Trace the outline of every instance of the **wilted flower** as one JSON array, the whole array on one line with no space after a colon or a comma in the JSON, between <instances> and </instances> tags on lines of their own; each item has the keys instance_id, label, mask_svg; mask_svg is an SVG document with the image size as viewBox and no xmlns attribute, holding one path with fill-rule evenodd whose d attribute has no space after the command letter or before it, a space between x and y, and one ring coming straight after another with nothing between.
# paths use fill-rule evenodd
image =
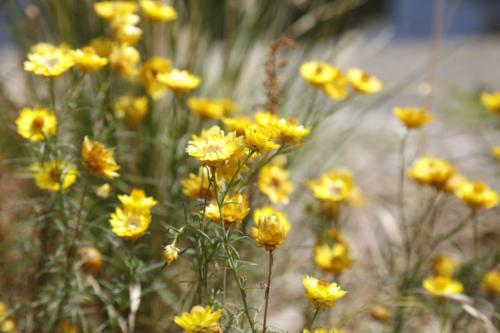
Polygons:
<instances>
[{"instance_id":1,"label":"wilted flower","mask_svg":"<svg viewBox=\"0 0 500 333\"><path fill-rule=\"evenodd\" d=\"M360 93L369 94L376 93L382 90L383 85L380 80L379 80L374 76L365 72L359 68L352 68L348 70L347 77L349 82L356 91Z\"/></svg>"},{"instance_id":2,"label":"wilted flower","mask_svg":"<svg viewBox=\"0 0 500 333\"><path fill-rule=\"evenodd\" d=\"M424 279L423 283L423 287L433 296L439 297L444 296L455 294L460 294L463 290L463 286L460 282L453 280L447 276L438 276Z\"/></svg>"},{"instance_id":3,"label":"wilted flower","mask_svg":"<svg viewBox=\"0 0 500 333\"><path fill-rule=\"evenodd\" d=\"M322 86L333 81L340 73L339 69L325 62L315 61L304 62L300 67L300 73L305 80L311 84L317 86Z\"/></svg>"},{"instance_id":4,"label":"wilted flower","mask_svg":"<svg viewBox=\"0 0 500 333\"><path fill-rule=\"evenodd\" d=\"M294 188L292 183L289 178L289 172L283 168L282 164L276 163L271 163L262 167L259 173L258 183L259 189L272 203L277 204L281 203L286 205L289 201L288 197Z\"/></svg>"},{"instance_id":5,"label":"wilted flower","mask_svg":"<svg viewBox=\"0 0 500 333\"><path fill-rule=\"evenodd\" d=\"M58 77L73 67L74 61L69 49L62 47L56 47L47 43L47 47L39 47L34 49L33 52L28 54L28 60L24 62L24 69L29 72L32 72L37 75L51 78Z\"/></svg>"},{"instance_id":6,"label":"wilted flower","mask_svg":"<svg viewBox=\"0 0 500 333\"><path fill-rule=\"evenodd\" d=\"M107 58L99 56L94 48L90 46L75 50L71 53L75 62L75 66L79 69L85 72L93 72L98 70L107 65L108 61Z\"/></svg>"},{"instance_id":7,"label":"wilted flower","mask_svg":"<svg viewBox=\"0 0 500 333\"><path fill-rule=\"evenodd\" d=\"M486 183L482 182L464 182L456 189L455 194L460 199L472 209L488 208L492 208L496 206L499 201L499 197L498 193L490 188Z\"/></svg>"},{"instance_id":8,"label":"wilted flower","mask_svg":"<svg viewBox=\"0 0 500 333\"><path fill-rule=\"evenodd\" d=\"M287 215L269 206L265 206L255 210L253 218L255 225L251 231L252 236L259 245L266 247L267 250L272 251L282 244L286 237L290 229L290 226Z\"/></svg>"},{"instance_id":9,"label":"wilted flower","mask_svg":"<svg viewBox=\"0 0 500 333\"><path fill-rule=\"evenodd\" d=\"M428 157L424 156L419 158L414 162L412 168L408 169L408 174L412 179L421 184L428 185L440 190L445 186L448 180L453 175L455 171L453 167L445 160L433 157Z\"/></svg>"},{"instance_id":10,"label":"wilted flower","mask_svg":"<svg viewBox=\"0 0 500 333\"><path fill-rule=\"evenodd\" d=\"M164 258L166 263L169 265L176 261L179 255L179 249L174 246L176 245L170 244L165 246L163 253Z\"/></svg>"},{"instance_id":11,"label":"wilted flower","mask_svg":"<svg viewBox=\"0 0 500 333\"><path fill-rule=\"evenodd\" d=\"M500 271L496 270L492 270L483 275L482 280L482 285L486 291L494 295L500 295Z\"/></svg>"},{"instance_id":12,"label":"wilted flower","mask_svg":"<svg viewBox=\"0 0 500 333\"><path fill-rule=\"evenodd\" d=\"M332 170L326 173L325 173L319 178L308 182L307 185L314 197L322 201L329 202L340 202L346 200L349 194L352 190L354 186L352 175L348 170Z\"/></svg>"},{"instance_id":13,"label":"wilted flower","mask_svg":"<svg viewBox=\"0 0 500 333\"><path fill-rule=\"evenodd\" d=\"M347 269L351 267L352 261L349 255L349 251L345 243L337 243L332 246L326 244L320 245L315 247L314 255L314 259L317 266L321 269L335 275L340 275Z\"/></svg>"},{"instance_id":14,"label":"wilted flower","mask_svg":"<svg viewBox=\"0 0 500 333\"><path fill-rule=\"evenodd\" d=\"M394 107L394 114L402 123L406 128L411 129L417 129L421 127L434 120L436 118L429 114L425 108L411 107Z\"/></svg>"},{"instance_id":15,"label":"wilted flower","mask_svg":"<svg viewBox=\"0 0 500 333\"><path fill-rule=\"evenodd\" d=\"M387 307L380 305L375 305L370 308L370 314L373 319L383 323L389 322L390 318L390 313L388 308L387 310Z\"/></svg>"},{"instance_id":16,"label":"wilted flower","mask_svg":"<svg viewBox=\"0 0 500 333\"><path fill-rule=\"evenodd\" d=\"M100 251L96 248L91 246L81 247L78 251L78 253L83 270L89 273L93 273L97 272L102 268L103 264L102 255Z\"/></svg>"},{"instance_id":17,"label":"wilted flower","mask_svg":"<svg viewBox=\"0 0 500 333\"><path fill-rule=\"evenodd\" d=\"M495 113L500 114L500 91L496 91L498 92L491 93L483 92L481 95L481 102L486 109L493 113Z\"/></svg>"},{"instance_id":18,"label":"wilted flower","mask_svg":"<svg viewBox=\"0 0 500 333\"><path fill-rule=\"evenodd\" d=\"M91 173L109 178L111 179L119 176L117 171L121 168L117 164L113 156L113 150L106 148L103 144L96 141L92 141L87 137L85 137L82 147L81 153L82 163L85 168Z\"/></svg>"},{"instance_id":19,"label":"wilted flower","mask_svg":"<svg viewBox=\"0 0 500 333\"><path fill-rule=\"evenodd\" d=\"M241 149L242 143L242 138L236 136L235 132L231 132L226 135L224 133L218 126L214 126L209 129L204 129L200 136L193 135L191 141L189 141L186 151L190 156L194 157L204 164L211 165L213 166L228 159L236 152Z\"/></svg>"},{"instance_id":20,"label":"wilted flower","mask_svg":"<svg viewBox=\"0 0 500 333\"><path fill-rule=\"evenodd\" d=\"M57 117L54 113L45 108L37 107L32 108L23 108L20 112L16 122L18 133L25 138L33 142L43 141L49 137L56 135L57 129Z\"/></svg>"},{"instance_id":21,"label":"wilted flower","mask_svg":"<svg viewBox=\"0 0 500 333\"><path fill-rule=\"evenodd\" d=\"M165 93L167 89L164 84L160 83L157 78L157 75L169 72L171 69L171 60L159 57L154 57L149 59L141 66L139 74L139 81L146 91L152 98L156 100L162 97Z\"/></svg>"},{"instance_id":22,"label":"wilted flower","mask_svg":"<svg viewBox=\"0 0 500 333\"><path fill-rule=\"evenodd\" d=\"M233 223L242 222L246 217L250 211L250 209L248 205L248 201L245 195L240 193L233 196L227 196L225 200L223 205L222 210L223 219L225 223ZM205 209L205 213L208 219L220 222L220 215L219 206L215 200L209 203Z\"/></svg>"},{"instance_id":23,"label":"wilted flower","mask_svg":"<svg viewBox=\"0 0 500 333\"><path fill-rule=\"evenodd\" d=\"M159 22L166 22L175 20L177 18L177 14L176 10L172 6L164 4L161 0L141 0L140 5L143 12L144 16L146 16L149 20Z\"/></svg>"},{"instance_id":24,"label":"wilted flower","mask_svg":"<svg viewBox=\"0 0 500 333\"><path fill-rule=\"evenodd\" d=\"M113 44L109 58L110 68L115 71L120 75L126 78L131 78L137 75L137 70L136 66L140 60L140 54L137 49L132 46L125 44Z\"/></svg>"},{"instance_id":25,"label":"wilted flower","mask_svg":"<svg viewBox=\"0 0 500 333\"><path fill-rule=\"evenodd\" d=\"M197 88L201 84L201 79L185 70L172 69L172 70L166 73L162 73L157 75L157 80L167 86L171 90L176 93L181 94L185 94Z\"/></svg>"},{"instance_id":26,"label":"wilted flower","mask_svg":"<svg viewBox=\"0 0 500 333\"><path fill-rule=\"evenodd\" d=\"M212 307L208 306L204 307L197 305L192 308L191 312L186 312L181 315L174 318L174 322L183 329L184 329L184 333L222 333L222 329L220 327L218 322L224 312L221 310L214 311Z\"/></svg>"},{"instance_id":27,"label":"wilted flower","mask_svg":"<svg viewBox=\"0 0 500 333\"><path fill-rule=\"evenodd\" d=\"M34 176L35 182L38 188L48 191L55 192L67 189L75 183L78 175L78 171L73 163L62 161L48 161L50 162L34 163L30 168Z\"/></svg>"},{"instance_id":28,"label":"wilted flower","mask_svg":"<svg viewBox=\"0 0 500 333\"><path fill-rule=\"evenodd\" d=\"M335 306L335 302L339 299L345 296L346 291L342 290L338 284L334 282L330 283L326 280L321 280L308 276L306 276L303 281L304 286L306 289L305 295L315 307L320 308L327 308Z\"/></svg>"},{"instance_id":29,"label":"wilted flower","mask_svg":"<svg viewBox=\"0 0 500 333\"><path fill-rule=\"evenodd\" d=\"M432 262L432 270L435 275L440 276L444 276L451 277L454 273L456 269L457 263L451 258L447 256L440 255L435 257Z\"/></svg>"},{"instance_id":30,"label":"wilted flower","mask_svg":"<svg viewBox=\"0 0 500 333\"><path fill-rule=\"evenodd\" d=\"M123 119L128 126L133 128L138 126L143 120L147 114L148 110L148 99L145 97L138 97L122 96L115 102L114 109L118 117Z\"/></svg>"}]
</instances>

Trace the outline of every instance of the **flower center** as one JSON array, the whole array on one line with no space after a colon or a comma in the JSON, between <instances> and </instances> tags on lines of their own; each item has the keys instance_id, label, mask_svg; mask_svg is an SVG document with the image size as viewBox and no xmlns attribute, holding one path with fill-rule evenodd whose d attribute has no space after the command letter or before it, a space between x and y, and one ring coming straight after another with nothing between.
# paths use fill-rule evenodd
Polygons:
<instances>
[{"instance_id":1,"label":"flower center","mask_svg":"<svg viewBox=\"0 0 500 333\"><path fill-rule=\"evenodd\" d=\"M48 67L52 67L56 66L59 62L59 59L56 57L47 57L49 58L45 58L45 65Z\"/></svg>"},{"instance_id":2,"label":"flower center","mask_svg":"<svg viewBox=\"0 0 500 333\"><path fill-rule=\"evenodd\" d=\"M135 230L139 228L141 223L140 222L140 218L133 216L127 218L127 228L130 230Z\"/></svg>"},{"instance_id":3,"label":"flower center","mask_svg":"<svg viewBox=\"0 0 500 333\"><path fill-rule=\"evenodd\" d=\"M49 171L49 175L51 179L52 180L57 182L58 181L59 181L61 174L60 170L56 167L54 167Z\"/></svg>"},{"instance_id":4,"label":"flower center","mask_svg":"<svg viewBox=\"0 0 500 333\"><path fill-rule=\"evenodd\" d=\"M44 125L45 122L43 117L38 115L37 117L36 115L32 122L32 126L33 130L38 130L38 131L42 129Z\"/></svg>"}]
</instances>

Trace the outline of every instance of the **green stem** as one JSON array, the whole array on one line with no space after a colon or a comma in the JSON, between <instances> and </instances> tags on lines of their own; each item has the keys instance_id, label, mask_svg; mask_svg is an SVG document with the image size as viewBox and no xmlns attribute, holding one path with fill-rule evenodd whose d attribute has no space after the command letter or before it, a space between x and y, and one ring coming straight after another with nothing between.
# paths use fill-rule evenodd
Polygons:
<instances>
[{"instance_id":1,"label":"green stem","mask_svg":"<svg viewBox=\"0 0 500 333\"><path fill-rule=\"evenodd\" d=\"M320 309L321 308L317 307L314 312L313 316L308 326L312 331L313 326L318 315L320 311Z\"/></svg>"},{"instance_id":2,"label":"green stem","mask_svg":"<svg viewBox=\"0 0 500 333\"><path fill-rule=\"evenodd\" d=\"M265 293L265 307L264 312L263 329L263 333L266 333L267 325L267 321L268 307L270 295L270 289L272 277L273 256L273 250L269 250L269 257L268 276L267 283Z\"/></svg>"}]
</instances>

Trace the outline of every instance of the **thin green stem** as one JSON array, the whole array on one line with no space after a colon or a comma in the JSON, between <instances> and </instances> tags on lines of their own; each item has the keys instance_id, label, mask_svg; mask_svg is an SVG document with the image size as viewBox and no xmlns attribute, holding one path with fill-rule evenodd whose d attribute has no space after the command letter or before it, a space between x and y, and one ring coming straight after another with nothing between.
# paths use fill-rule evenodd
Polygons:
<instances>
[{"instance_id":1,"label":"thin green stem","mask_svg":"<svg viewBox=\"0 0 500 333\"><path fill-rule=\"evenodd\" d=\"M270 290L272 278L273 257L273 250L269 250L269 258L268 275L266 288L265 293L265 306L264 310L263 329L263 333L266 333L267 327L267 321L268 307L270 296Z\"/></svg>"},{"instance_id":2,"label":"thin green stem","mask_svg":"<svg viewBox=\"0 0 500 333\"><path fill-rule=\"evenodd\" d=\"M317 307L314 312L313 316L308 326L312 331L313 326L318 315L320 311L320 309L321 308Z\"/></svg>"}]
</instances>

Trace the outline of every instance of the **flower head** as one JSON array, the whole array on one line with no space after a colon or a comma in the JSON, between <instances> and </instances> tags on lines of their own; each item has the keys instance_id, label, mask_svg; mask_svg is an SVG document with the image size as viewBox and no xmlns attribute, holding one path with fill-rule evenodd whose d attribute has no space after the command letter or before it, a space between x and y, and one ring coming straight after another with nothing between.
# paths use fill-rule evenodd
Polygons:
<instances>
[{"instance_id":1,"label":"flower head","mask_svg":"<svg viewBox=\"0 0 500 333\"><path fill-rule=\"evenodd\" d=\"M251 231L252 236L259 245L266 247L267 250L274 250L283 243L290 229L290 226L287 215L269 206L265 206L255 210L253 218L255 225Z\"/></svg>"},{"instance_id":2,"label":"flower head","mask_svg":"<svg viewBox=\"0 0 500 333\"><path fill-rule=\"evenodd\" d=\"M156 75L167 73L171 70L171 60L159 57L154 57L149 59L141 66L139 74L139 81L146 91L152 98L156 100L160 98L165 94L166 90L165 85L159 82Z\"/></svg>"},{"instance_id":3,"label":"flower head","mask_svg":"<svg viewBox=\"0 0 500 333\"><path fill-rule=\"evenodd\" d=\"M104 58L108 58L111 54L114 43L111 39L103 38L98 38L91 40L90 47L92 47L95 51L98 56Z\"/></svg>"},{"instance_id":4,"label":"flower head","mask_svg":"<svg viewBox=\"0 0 500 333\"><path fill-rule=\"evenodd\" d=\"M58 192L69 188L75 183L78 175L78 171L74 164L63 161L50 161L48 162L36 163L31 166L31 170L34 176L37 187L43 190L54 192Z\"/></svg>"},{"instance_id":5,"label":"flower head","mask_svg":"<svg viewBox=\"0 0 500 333\"><path fill-rule=\"evenodd\" d=\"M408 172L409 177L415 181L421 184L428 185L440 190L445 186L448 180L453 175L455 171L453 167L445 160L437 158L424 156L417 159L413 164L412 168L409 169Z\"/></svg>"},{"instance_id":6,"label":"flower head","mask_svg":"<svg viewBox=\"0 0 500 333\"><path fill-rule=\"evenodd\" d=\"M141 8L145 17L152 21L159 22L167 22L175 20L177 18L177 14L176 10L172 6L164 4L161 0L141 0L140 3Z\"/></svg>"},{"instance_id":7,"label":"flower head","mask_svg":"<svg viewBox=\"0 0 500 333\"><path fill-rule=\"evenodd\" d=\"M379 80L374 76L365 72L359 68L352 68L348 70L347 77L349 82L354 89L359 93L367 94L376 93L382 90L383 85L380 80Z\"/></svg>"},{"instance_id":8,"label":"flower head","mask_svg":"<svg viewBox=\"0 0 500 333\"><path fill-rule=\"evenodd\" d=\"M103 264L102 254L97 248L90 246L81 247L78 251L78 256L79 256L82 268L85 272L92 273L98 272L102 268Z\"/></svg>"},{"instance_id":9,"label":"flower head","mask_svg":"<svg viewBox=\"0 0 500 333\"><path fill-rule=\"evenodd\" d=\"M172 69L172 70L166 73L162 73L157 75L157 80L168 87L171 90L176 93L181 94L185 94L195 89L200 85L201 81L199 77L192 74L185 70Z\"/></svg>"},{"instance_id":10,"label":"flower head","mask_svg":"<svg viewBox=\"0 0 500 333\"><path fill-rule=\"evenodd\" d=\"M232 132L225 135L223 131L217 126L214 126L209 129L204 129L200 136L193 135L192 139L188 143L186 151L189 155L194 157L204 164L211 165L215 165L231 158L237 151L241 149L242 143L242 139L236 136L236 133Z\"/></svg>"},{"instance_id":11,"label":"flower head","mask_svg":"<svg viewBox=\"0 0 500 333\"><path fill-rule=\"evenodd\" d=\"M126 211L130 212L134 212L145 213L149 214L152 207L154 207L158 202L152 197L148 197L142 189L132 189L130 195L118 195L118 198L121 203Z\"/></svg>"},{"instance_id":12,"label":"flower head","mask_svg":"<svg viewBox=\"0 0 500 333\"><path fill-rule=\"evenodd\" d=\"M318 308L327 308L335 306L335 302L339 299L345 296L346 291L342 290L340 286L336 283L330 283L325 280L320 280L310 276L306 276L303 281L304 286L306 289L305 295L314 306Z\"/></svg>"},{"instance_id":13,"label":"flower head","mask_svg":"<svg viewBox=\"0 0 500 333\"><path fill-rule=\"evenodd\" d=\"M120 168L117 164L113 156L113 150L106 148L103 144L96 141L92 141L87 137L85 137L82 147L81 153L82 163L87 170L92 173L98 175L103 176L110 179L115 178L119 176L118 171Z\"/></svg>"},{"instance_id":14,"label":"flower head","mask_svg":"<svg viewBox=\"0 0 500 333\"><path fill-rule=\"evenodd\" d=\"M117 16L113 18L110 24L110 27L113 35L113 39L120 43L129 44L135 44L140 38L142 34L142 30L136 26L140 20L139 16L134 14L125 15Z\"/></svg>"},{"instance_id":15,"label":"flower head","mask_svg":"<svg viewBox=\"0 0 500 333\"><path fill-rule=\"evenodd\" d=\"M85 72L94 72L98 70L107 65L108 61L107 58L99 56L94 48L90 46L75 50L72 53L73 59L77 68Z\"/></svg>"},{"instance_id":16,"label":"flower head","mask_svg":"<svg viewBox=\"0 0 500 333\"><path fill-rule=\"evenodd\" d=\"M482 278L482 285L485 290L490 293L494 295L500 295L500 271L498 270L491 270L484 274Z\"/></svg>"},{"instance_id":17,"label":"flower head","mask_svg":"<svg viewBox=\"0 0 500 333\"><path fill-rule=\"evenodd\" d=\"M3 333L15 333L16 331L16 326L14 320L6 316L8 311L7 306L3 303L0 302L0 332Z\"/></svg>"},{"instance_id":18,"label":"flower head","mask_svg":"<svg viewBox=\"0 0 500 333\"><path fill-rule=\"evenodd\" d=\"M18 117L16 120L17 130L20 135L33 142L42 141L49 137L56 135L57 129L57 117L54 113L45 108L37 107L32 108L23 108L20 112Z\"/></svg>"},{"instance_id":19,"label":"flower head","mask_svg":"<svg viewBox=\"0 0 500 333\"><path fill-rule=\"evenodd\" d=\"M246 196L240 193L233 196L227 196L223 204L222 211L223 218L224 222L228 224L242 222L250 212L248 201ZM205 213L208 219L218 222L221 220L219 208L217 201L213 200L206 206Z\"/></svg>"},{"instance_id":20,"label":"flower head","mask_svg":"<svg viewBox=\"0 0 500 333\"><path fill-rule=\"evenodd\" d=\"M500 114L500 91L496 91L498 92L491 93L483 92L481 95L481 102L486 109L491 112L494 113Z\"/></svg>"},{"instance_id":21,"label":"flower head","mask_svg":"<svg viewBox=\"0 0 500 333\"><path fill-rule=\"evenodd\" d=\"M218 322L222 315L224 311L220 310L213 311L215 310L210 306L204 307L196 305L192 308L190 312L186 312L181 315L174 318L174 322L183 329L184 329L184 333L222 333L222 329L220 327Z\"/></svg>"},{"instance_id":22,"label":"flower head","mask_svg":"<svg viewBox=\"0 0 500 333\"><path fill-rule=\"evenodd\" d=\"M214 193L214 189L210 185L210 170L206 167L200 167L198 174L190 173L187 178L183 179L181 183L183 190L183 194L189 197L194 198L203 198Z\"/></svg>"},{"instance_id":23,"label":"flower head","mask_svg":"<svg viewBox=\"0 0 500 333\"><path fill-rule=\"evenodd\" d=\"M455 194L460 199L472 209L488 208L492 208L498 205L499 200L499 196L497 192L490 188L486 183L482 182L464 182L456 189Z\"/></svg>"},{"instance_id":24,"label":"flower head","mask_svg":"<svg viewBox=\"0 0 500 333\"><path fill-rule=\"evenodd\" d=\"M417 129L421 127L434 120L436 118L429 114L425 108L411 107L394 107L394 114L402 123L406 128L411 129Z\"/></svg>"},{"instance_id":25,"label":"flower head","mask_svg":"<svg viewBox=\"0 0 500 333\"><path fill-rule=\"evenodd\" d=\"M315 61L304 62L300 67L300 73L305 80L311 84L317 86L322 86L333 81L337 76L341 74L339 69L325 62Z\"/></svg>"},{"instance_id":26,"label":"flower head","mask_svg":"<svg viewBox=\"0 0 500 333\"><path fill-rule=\"evenodd\" d=\"M138 11L138 5L133 1L102 1L94 3L94 9L97 15L105 20L110 21L118 17L123 16L130 15Z\"/></svg>"},{"instance_id":27,"label":"flower head","mask_svg":"<svg viewBox=\"0 0 500 333\"><path fill-rule=\"evenodd\" d=\"M455 193L455 192L460 186L466 182L467 182L467 179L461 174L455 172L446 182L443 187L442 190L447 193Z\"/></svg>"},{"instance_id":28,"label":"flower head","mask_svg":"<svg viewBox=\"0 0 500 333\"><path fill-rule=\"evenodd\" d=\"M139 97L121 96L116 102L114 106L115 113L117 114L118 118L122 118L129 127L134 128L138 126L143 120L147 114L148 110L148 101L147 97Z\"/></svg>"},{"instance_id":29,"label":"flower head","mask_svg":"<svg viewBox=\"0 0 500 333\"><path fill-rule=\"evenodd\" d=\"M440 255L435 257L432 262L432 269L433 273L437 276L444 276L451 277L454 273L456 269L457 265L456 261L455 261L451 258L447 256Z\"/></svg>"},{"instance_id":30,"label":"flower head","mask_svg":"<svg viewBox=\"0 0 500 333\"><path fill-rule=\"evenodd\" d=\"M325 202L340 202L346 200L353 189L354 185L352 174L346 170L332 170L322 175L320 178L308 182L307 185L314 197Z\"/></svg>"},{"instance_id":31,"label":"flower head","mask_svg":"<svg viewBox=\"0 0 500 333\"><path fill-rule=\"evenodd\" d=\"M225 117L221 120L229 131L233 131L242 136L245 134L245 128L249 127L249 126L254 123L252 119L244 115L239 115L241 116L234 117L228 118L230 117Z\"/></svg>"},{"instance_id":32,"label":"flower head","mask_svg":"<svg viewBox=\"0 0 500 333\"><path fill-rule=\"evenodd\" d=\"M224 115L224 109L223 105L216 100L210 100L205 98L191 97L187 101L187 105L190 110L195 113L204 118L209 119L221 119Z\"/></svg>"},{"instance_id":33,"label":"flower head","mask_svg":"<svg viewBox=\"0 0 500 333\"><path fill-rule=\"evenodd\" d=\"M326 244L320 245L315 247L314 258L316 265L321 269L335 275L340 275L347 269L351 267L352 261L349 255L349 251L345 243L337 243L332 246Z\"/></svg>"},{"instance_id":34,"label":"flower head","mask_svg":"<svg viewBox=\"0 0 500 333\"><path fill-rule=\"evenodd\" d=\"M74 63L74 60L69 49L62 47L56 47L50 44L43 44L44 46L35 47L27 56L28 60L24 62L24 69L29 72L32 72L37 75L51 78L58 77L73 67Z\"/></svg>"},{"instance_id":35,"label":"flower head","mask_svg":"<svg viewBox=\"0 0 500 333\"><path fill-rule=\"evenodd\" d=\"M428 292L433 296L437 296L438 297L461 293L463 290L463 286L460 282L453 280L447 276L435 276L437 277L426 278L423 282L423 286L426 290Z\"/></svg>"},{"instance_id":36,"label":"flower head","mask_svg":"<svg viewBox=\"0 0 500 333\"><path fill-rule=\"evenodd\" d=\"M281 164L277 163L271 163L262 167L259 173L258 184L259 189L272 203L277 204L281 203L286 205L289 201L288 197L294 188L292 183L289 178L289 172L285 170Z\"/></svg>"},{"instance_id":37,"label":"flower head","mask_svg":"<svg viewBox=\"0 0 500 333\"><path fill-rule=\"evenodd\" d=\"M275 124L276 128L279 133L279 140L284 143L288 143L295 144L299 143L302 139L304 137L310 134L310 129L298 124L295 118L280 118Z\"/></svg>"},{"instance_id":38,"label":"flower head","mask_svg":"<svg viewBox=\"0 0 500 333\"><path fill-rule=\"evenodd\" d=\"M163 253L164 258L166 263L169 265L176 261L179 255L179 249L175 247L175 245L170 244L165 246Z\"/></svg>"},{"instance_id":39,"label":"flower head","mask_svg":"<svg viewBox=\"0 0 500 333\"><path fill-rule=\"evenodd\" d=\"M140 59L140 54L137 49L130 45L118 43L113 43L109 57L109 64L111 69L115 71L120 75L126 78L131 78L137 75L138 71L136 67Z\"/></svg>"},{"instance_id":40,"label":"flower head","mask_svg":"<svg viewBox=\"0 0 500 333\"><path fill-rule=\"evenodd\" d=\"M346 78L343 73L339 70L337 76L331 81L322 86L323 91L327 96L333 100L338 101L342 101L346 99L349 95L348 82Z\"/></svg>"},{"instance_id":41,"label":"flower head","mask_svg":"<svg viewBox=\"0 0 500 333\"><path fill-rule=\"evenodd\" d=\"M269 151L270 150L277 149L281 146L273 140L275 140L277 136L277 131L270 127L264 126L254 123L245 129L245 141L248 147L253 150L262 153Z\"/></svg>"},{"instance_id":42,"label":"flower head","mask_svg":"<svg viewBox=\"0 0 500 333\"><path fill-rule=\"evenodd\" d=\"M495 157L495 158L500 160L500 145L493 147L492 152L493 157Z\"/></svg>"}]
</instances>

